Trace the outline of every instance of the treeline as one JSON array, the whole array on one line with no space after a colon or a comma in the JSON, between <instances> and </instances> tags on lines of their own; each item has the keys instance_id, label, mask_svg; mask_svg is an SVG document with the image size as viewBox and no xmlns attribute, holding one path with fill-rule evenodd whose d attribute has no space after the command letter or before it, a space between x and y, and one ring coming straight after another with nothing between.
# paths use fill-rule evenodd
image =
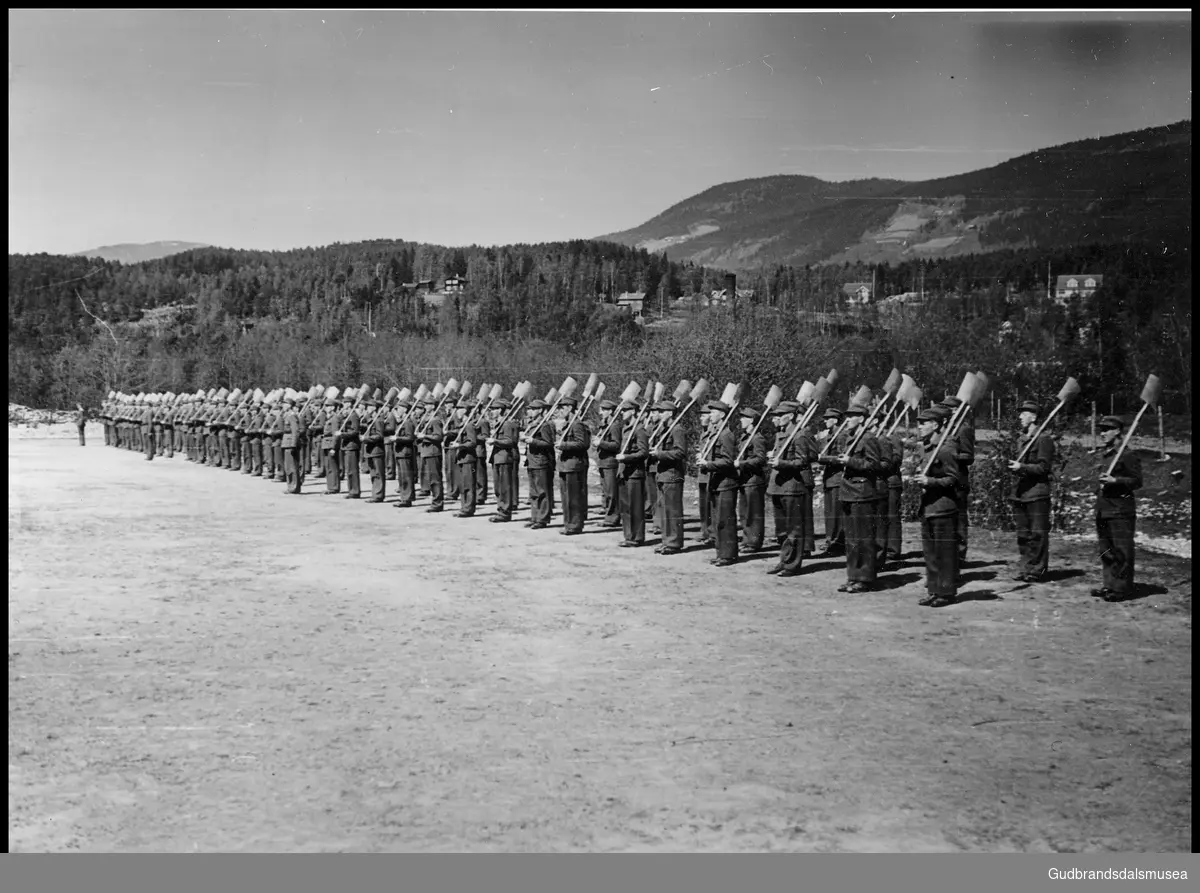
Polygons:
<instances>
[{"instance_id":1,"label":"treeline","mask_svg":"<svg viewBox=\"0 0 1200 893\"><path fill-rule=\"evenodd\" d=\"M643 329L609 303L624 291L646 292L649 319L676 298L724 288L724 272L609 243L589 242L456 249L390 240L280 252L202 249L131 267L97 260L42 255L9 257L9 400L35 406L94 405L108 389L192 390L201 387L320 382L341 385L431 382L452 375L507 384L527 377L548 388L570 372L606 371L610 388L624 375L744 380L753 388L811 380L836 365L847 387L882 378L896 364L929 390L953 390L965 369L988 370L1000 395L1053 396L1067 374L1077 376L1087 391L1131 408L1146 375L1153 371L1166 381L1169 411L1190 413L1191 351L1190 253L1154 245L1089 246L1054 252L1012 251L903 264L784 267L739 274L737 287L754 291L725 307L706 309L668 330ZM877 295L923 290L925 302L896 311L846 309L842 285L874 279ZM1091 299L1062 308L1046 298L1048 273L1102 273L1105 287ZM431 308L405 284L465 275L466 289Z\"/></svg>"}]
</instances>

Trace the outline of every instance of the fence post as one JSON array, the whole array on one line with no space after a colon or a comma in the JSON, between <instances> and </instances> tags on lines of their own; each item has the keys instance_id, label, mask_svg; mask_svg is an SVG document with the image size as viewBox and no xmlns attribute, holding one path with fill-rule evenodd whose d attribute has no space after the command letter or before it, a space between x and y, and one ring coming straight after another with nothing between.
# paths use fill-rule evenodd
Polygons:
<instances>
[{"instance_id":1,"label":"fence post","mask_svg":"<svg viewBox=\"0 0 1200 893\"><path fill-rule=\"evenodd\" d=\"M1158 426L1160 453L1160 461L1167 462L1170 458L1165 449L1165 441L1163 415L1163 409L1161 404L1157 406Z\"/></svg>"},{"instance_id":2,"label":"fence post","mask_svg":"<svg viewBox=\"0 0 1200 893\"><path fill-rule=\"evenodd\" d=\"M1091 437L1090 448L1093 452L1098 449L1097 432L1097 412L1096 401L1092 400L1091 425Z\"/></svg>"}]
</instances>

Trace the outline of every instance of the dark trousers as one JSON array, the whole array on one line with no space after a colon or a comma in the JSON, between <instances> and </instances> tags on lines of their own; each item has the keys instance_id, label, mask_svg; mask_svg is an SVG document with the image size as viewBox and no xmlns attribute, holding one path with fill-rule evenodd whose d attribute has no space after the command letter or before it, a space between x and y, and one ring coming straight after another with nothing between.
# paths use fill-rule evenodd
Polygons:
<instances>
[{"instance_id":1,"label":"dark trousers","mask_svg":"<svg viewBox=\"0 0 1200 893\"><path fill-rule=\"evenodd\" d=\"M311 441L310 460L310 471L315 474L319 473L323 475L325 471L324 466L324 451L322 447L322 433L313 434Z\"/></svg>"},{"instance_id":2,"label":"dark trousers","mask_svg":"<svg viewBox=\"0 0 1200 893\"><path fill-rule=\"evenodd\" d=\"M700 541L709 543L713 538L713 529L711 513L711 506L709 496L709 488L707 483L698 483L698 497L700 521Z\"/></svg>"},{"instance_id":3,"label":"dark trousers","mask_svg":"<svg viewBox=\"0 0 1200 893\"><path fill-rule=\"evenodd\" d=\"M874 539L875 513L875 505L873 501L866 502L840 502L842 526L845 538L847 562L847 578L849 582L874 583L876 579L876 552Z\"/></svg>"},{"instance_id":4,"label":"dark trousers","mask_svg":"<svg viewBox=\"0 0 1200 893\"><path fill-rule=\"evenodd\" d=\"M619 480L619 503L624 537L624 541L642 545L645 541L645 488L646 482L644 478L627 478Z\"/></svg>"},{"instance_id":5,"label":"dark trousers","mask_svg":"<svg viewBox=\"0 0 1200 893\"><path fill-rule=\"evenodd\" d=\"M881 527L879 547L886 557L893 559L899 559L902 548L902 528L900 515L903 489L898 486L888 486L886 500L882 505L881 516Z\"/></svg>"},{"instance_id":6,"label":"dark trousers","mask_svg":"<svg viewBox=\"0 0 1200 893\"><path fill-rule=\"evenodd\" d=\"M486 456L481 457L477 455L475 466L476 494L476 501L478 505L487 502L488 490L488 464Z\"/></svg>"},{"instance_id":7,"label":"dark trousers","mask_svg":"<svg viewBox=\"0 0 1200 893\"><path fill-rule=\"evenodd\" d=\"M1050 504L1049 497L1028 502L1013 502L1013 512L1017 530L1017 539L1019 554L1017 573L1039 578L1046 573L1048 565L1048 555Z\"/></svg>"},{"instance_id":8,"label":"dark trousers","mask_svg":"<svg viewBox=\"0 0 1200 893\"><path fill-rule=\"evenodd\" d=\"M782 527L784 537L780 547L779 564L783 570L793 573L799 572L803 564L805 530L803 522L803 509L804 501L803 494L792 494L776 495L772 498L777 531Z\"/></svg>"},{"instance_id":9,"label":"dark trousers","mask_svg":"<svg viewBox=\"0 0 1200 893\"><path fill-rule=\"evenodd\" d=\"M801 503L802 520L804 531L803 553L812 554L816 551L815 542L814 493L810 490L802 496Z\"/></svg>"},{"instance_id":10,"label":"dark trousers","mask_svg":"<svg viewBox=\"0 0 1200 893\"><path fill-rule=\"evenodd\" d=\"M386 456L382 454L367 457L371 486L371 500L383 501L386 497Z\"/></svg>"},{"instance_id":11,"label":"dark trousers","mask_svg":"<svg viewBox=\"0 0 1200 893\"><path fill-rule=\"evenodd\" d=\"M340 470L340 457L336 448L322 449L325 456L326 486L326 492L331 493L336 493L340 492L341 471Z\"/></svg>"},{"instance_id":12,"label":"dark trousers","mask_svg":"<svg viewBox=\"0 0 1200 893\"><path fill-rule=\"evenodd\" d=\"M160 425L155 425L154 430L156 449L156 456L164 456L166 451L166 444L164 435L165 429Z\"/></svg>"},{"instance_id":13,"label":"dark trousers","mask_svg":"<svg viewBox=\"0 0 1200 893\"><path fill-rule=\"evenodd\" d=\"M392 480L396 480L396 466L395 459L394 444L390 443L386 443L384 448L385 470L386 479Z\"/></svg>"},{"instance_id":14,"label":"dark trousers","mask_svg":"<svg viewBox=\"0 0 1200 893\"><path fill-rule=\"evenodd\" d=\"M1102 569L1102 587L1118 594L1127 595L1134 591L1134 558L1136 517L1097 517L1096 521L1099 553Z\"/></svg>"},{"instance_id":15,"label":"dark trousers","mask_svg":"<svg viewBox=\"0 0 1200 893\"><path fill-rule=\"evenodd\" d=\"M458 464L457 472L460 494L460 513L469 516L473 516L476 510L478 495L476 476L476 466L475 457L471 457L468 461Z\"/></svg>"},{"instance_id":16,"label":"dark trousers","mask_svg":"<svg viewBox=\"0 0 1200 893\"><path fill-rule=\"evenodd\" d=\"M253 458L252 437L246 436L241 439L242 467L242 473L247 475L252 473L253 467Z\"/></svg>"},{"instance_id":17,"label":"dark trousers","mask_svg":"<svg viewBox=\"0 0 1200 893\"><path fill-rule=\"evenodd\" d=\"M563 523L565 532L578 533L583 531L588 507L586 481L586 468L578 471L563 472L559 473L563 507Z\"/></svg>"},{"instance_id":18,"label":"dark trousers","mask_svg":"<svg viewBox=\"0 0 1200 893\"><path fill-rule=\"evenodd\" d=\"M219 467L227 467L230 465L229 440L227 431L221 430L218 434L219 462L218 463Z\"/></svg>"},{"instance_id":19,"label":"dark trousers","mask_svg":"<svg viewBox=\"0 0 1200 893\"><path fill-rule=\"evenodd\" d=\"M781 501L784 498L777 494L773 494L769 496L772 508L773 526L773 535L775 543L782 544L788 535L787 510Z\"/></svg>"},{"instance_id":20,"label":"dark trousers","mask_svg":"<svg viewBox=\"0 0 1200 893\"><path fill-rule=\"evenodd\" d=\"M431 503L430 508L435 511L442 511L444 507L444 492L442 484L442 457L440 453L433 456L426 456L421 459L421 468L431 494Z\"/></svg>"},{"instance_id":21,"label":"dark trousers","mask_svg":"<svg viewBox=\"0 0 1200 893\"><path fill-rule=\"evenodd\" d=\"M235 471L239 471L241 467L241 449L242 439L241 435L236 432L228 432L229 451L229 467Z\"/></svg>"},{"instance_id":22,"label":"dark trousers","mask_svg":"<svg viewBox=\"0 0 1200 893\"><path fill-rule=\"evenodd\" d=\"M957 519L954 514L921 519L922 545L926 570L926 588L930 595L953 597L957 594L959 562L958 558Z\"/></svg>"},{"instance_id":23,"label":"dark trousers","mask_svg":"<svg viewBox=\"0 0 1200 893\"><path fill-rule=\"evenodd\" d=\"M251 461L250 472L253 475L260 475L262 467L262 443L260 437L252 437L249 444Z\"/></svg>"},{"instance_id":24,"label":"dark trousers","mask_svg":"<svg viewBox=\"0 0 1200 893\"><path fill-rule=\"evenodd\" d=\"M155 445L153 431L143 431L143 442L146 460L153 460L155 453Z\"/></svg>"},{"instance_id":25,"label":"dark trousers","mask_svg":"<svg viewBox=\"0 0 1200 893\"><path fill-rule=\"evenodd\" d=\"M112 436L111 427L108 423L104 423L103 427L104 437L104 444L107 446L111 445L112 441Z\"/></svg>"},{"instance_id":26,"label":"dark trousers","mask_svg":"<svg viewBox=\"0 0 1200 893\"><path fill-rule=\"evenodd\" d=\"M956 493L956 501L958 508L956 524L956 537L958 545L958 553L960 564L966 560L968 543L969 517L968 513L969 503L969 488L964 488Z\"/></svg>"},{"instance_id":27,"label":"dark trousers","mask_svg":"<svg viewBox=\"0 0 1200 893\"><path fill-rule=\"evenodd\" d=\"M602 497L602 505L604 513L603 524L615 526L621 523L620 494L616 476L617 470L615 466L599 468Z\"/></svg>"},{"instance_id":28,"label":"dark trousers","mask_svg":"<svg viewBox=\"0 0 1200 893\"><path fill-rule=\"evenodd\" d=\"M299 476L302 485L311 467L311 456L312 448L311 441L305 435L300 447L300 461Z\"/></svg>"},{"instance_id":29,"label":"dark trousers","mask_svg":"<svg viewBox=\"0 0 1200 893\"><path fill-rule=\"evenodd\" d=\"M667 482L659 481L657 485L659 492L658 502L662 513L662 545L664 549L682 549L684 541L683 481Z\"/></svg>"},{"instance_id":30,"label":"dark trousers","mask_svg":"<svg viewBox=\"0 0 1200 893\"><path fill-rule=\"evenodd\" d=\"M284 448L284 467L288 493L300 493L300 456L299 447L293 447Z\"/></svg>"},{"instance_id":31,"label":"dark trousers","mask_svg":"<svg viewBox=\"0 0 1200 893\"><path fill-rule=\"evenodd\" d=\"M658 508L658 494L656 476L654 472L647 472L645 518L652 521L653 527L661 529Z\"/></svg>"},{"instance_id":32,"label":"dark trousers","mask_svg":"<svg viewBox=\"0 0 1200 893\"><path fill-rule=\"evenodd\" d=\"M453 460L447 464L444 470L445 474L445 493L447 498L456 499L460 497L460 491L458 472L459 467L456 461Z\"/></svg>"},{"instance_id":33,"label":"dark trousers","mask_svg":"<svg viewBox=\"0 0 1200 893\"><path fill-rule=\"evenodd\" d=\"M397 484L398 500L400 504L410 505L415 497L415 459L409 456L395 458L396 465L395 469Z\"/></svg>"},{"instance_id":34,"label":"dark trousers","mask_svg":"<svg viewBox=\"0 0 1200 893\"><path fill-rule=\"evenodd\" d=\"M514 471L519 467L514 463L507 463L494 466L493 473L495 484L496 510L497 516L505 520L510 520L516 508L514 497L513 483Z\"/></svg>"},{"instance_id":35,"label":"dark trousers","mask_svg":"<svg viewBox=\"0 0 1200 893\"><path fill-rule=\"evenodd\" d=\"M553 510L552 501L552 468L528 468L529 476L531 519L532 523L539 525L548 524L551 519Z\"/></svg>"},{"instance_id":36,"label":"dark trousers","mask_svg":"<svg viewBox=\"0 0 1200 893\"><path fill-rule=\"evenodd\" d=\"M844 550L846 543L846 536L843 527L843 516L840 498L840 487L824 487L824 513L825 549L837 551Z\"/></svg>"},{"instance_id":37,"label":"dark trousers","mask_svg":"<svg viewBox=\"0 0 1200 893\"><path fill-rule=\"evenodd\" d=\"M78 426L79 446L85 446L85 430L84 426Z\"/></svg>"},{"instance_id":38,"label":"dark trousers","mask_svg":"<svg viewBox=\"0 0 1200 893\"><path fill-rule=\"evenodd\" d=\"M282 442L282 436L276 438L272 438L271 444L275 475L275 480L283 483L286 479L286 471L284 467L284 460Z\"/></svg>"},{"instance_id":39,"label":"dark trousers","mask_svg":"<svg viewBox=\"0 0 1200 893\"><path fill-rule=\"evenodd\" d=\"M352 498L357 498L361 496L360 470L360 452L355 443L355 449L343 449L342 465L346 476L348 496Z\"/></svg>"},{"instance_id":40,"label":"dark trousers","mask_svg":"<svg viewBox=\"0 0 1200 893\"><path fill-rule=\"evenodd\" d=\"M741 491L744 495L746 508L743 526L743 542L742 546L746 552L755 552L762 548L765 532L765 487L760 485L743 487Z\"/></svg>"},{"instance_id":41,"label":"dark trousers","mask_svg":"<svg viewBox=\"0 0 1200 893\"><path fill-rule=\"evenodd\" d=\"M717 555L718 559L733 560L738 559L738 533L737 504L740 491L736 489L718 490L709 490L711 506L710 510L714 520Z\"/></svg>"}]
</instances>

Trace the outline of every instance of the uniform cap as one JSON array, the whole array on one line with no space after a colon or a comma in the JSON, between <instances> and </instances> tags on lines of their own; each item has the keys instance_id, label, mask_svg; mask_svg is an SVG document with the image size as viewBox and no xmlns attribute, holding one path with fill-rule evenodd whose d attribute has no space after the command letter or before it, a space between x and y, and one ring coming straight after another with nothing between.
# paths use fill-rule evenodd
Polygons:
<instances>
[{"instance_id":1,"label":"uniform cap","mask_svg":"<svg viewBox=\"0 0 1200 893\"><path fill-rule=\"evenodd\" d=\"M854 403L850 405L846 411L845 415L850 416L866 416L868 413L868 408L861 404Z\"/></svg>"},{"instance_id":2,"label":"uniform cap","mask_svg":"<svg viewBox=\"0 0 1200 893\"><path fill-rule=\"evenodd\" d=\"M657 412L669 412L674 413L678 407L670 400L661 400L653 405L652 409Z\"/></svg>"},{"instance_id":3,"label":"uniform cap","mask_svg":"<svg viewBox=\"0 0 1200 893\"><path fill-rule=\"evenodd\" d=\"M760 416L760 412L757 408L750 406L746 406L741 408L739 415L743 418L747 418L753 420L757 420Z\"/></svg>"},{"instance_id":4,"label":"uniform cap","mask_svg":"<svg viewBox=\"0 0 1200 893\"><path fill-rule=\"evenodd\" d=\"M541 399L534 399L527 404L527 408L531 410L541 410L547 408L547 403Z\"/></svg>"},{"instance_id":5,"label":"uniform cap","mask_svg":"<svg viewBox=\"0 0 1200 893\"><path fill-rule=\"evenodd\" d=\"M619 405L618 410L621 412L631 411L635 412L638 410L638 406L634 403L629 401L624 401Z\"/></svg>"},{"instance_id":6,"label":"uniform cap","mask_svg":"<svg viewBox=\"0 0 1200 893\"><path fill-rule=\"evenodd\" d=\"M501 397L493 401L491 405L493 409L511 409L512 403L508 398Z\"/></svg>"},{"instance_id":7,"label":"uniform cap","mask_svg":"<svg viewBox=\"0 0 1200 893\"><path fill-rule=\"evenodd\" d=\"M1030 412L1036 414L1034 415L1040 414L1040 407L1035 403L1031 401L1023 401L1018 409L1018 412Z\"/></svg>"},{"instance_id":8,"label":"uniform cap","mask_svg":"<svg viewBox=\"0 0 1200 893\"><path fill-rule=\"evenodd\" d=\"M946 415L933 408L927 408L918 413L918 422L931 422L929 421L939 422L945 419Z\"/></svg>"},{"instance_id":9,"label":"uniform cap","mask_svg":"<svg viewBox=\"0 0 1200 893\"><path fill-rule=\"evenodd\" d=\"M706 409L710 411L727 413L730 411L730 407L725 403L719 400L711 401L706 404Z\"/></svg>"},{"instance_id":10,"label":"uniform cap","mask_svg":"<svg viewBox=\"0 0 1200 893\"><path fill-rule=\"evenodd\" d=\"M578 407L578 401L576 398L568 396L563 398L558 401L558 406L571 409Z\"/></svg>"},{"instance_id":11,"label":"uniform cap","mask_svg":"<svg viewBox=\"0 0 1200 893\"><path fill-rule=\"evenodd\" d=\"M823 415L824 419L828 419L841 420L843 417L843 412L835 407L828 407Z\"/></svg>"},{"instance_id":12,"label":"uniform cap","mask_svg":"<svg viewBox=\"0 0 1200 893\"><path fill-rule=\"evenodd\" d=\"M783 415L795 413L799 410L799 406L796 402L790 401L783 401L774 409L773 413L776 415Z\"/></svg>"},{"instance_id":13,"label":"uniform cap","mask_svg":"<svg viewBox=\"0 0 1200 893\"><path fill-rule=\"evenodd\" d=\"M476 406L476 401L471 398L464 398L458 402L458 408L468 410Z\"/></svg>"},{"instance_id":14,"label":"uniform cap","mask_svg":"<svg viewBox=\"0 0 1200 893\"><path fill-rule=\"evenodd\" d=\"M422 402L423 404L432 406L437 404L438 400L433 397L431 393L424 397Z\"/></svg>"},{"instance_id":15,"label":"uniform cap","mask_svg":"<svg viewBox=\"0 0 1200 893\"><path fill-rule=\"evenodd\" d=\"M951 395L946 395L940 403L940 405L948 407L952 409L956 408L962 404L962 401L955 396Z\"/></svg>"},{"instance_id":16,"label":"uniform cap","mask_svg":"<svg viewBox=\"0 0 1200 893\"><path fill-rule=\"evenodd\" d=\"M1125 426L1125 421L1121 416L1113 415L1106 415L1101 418L1098 426L1102 429L1123 429Z\"/></svg>"},{"instance_id":17,"label":"uniform cap","mask_svg":"<svg viewBox=\"0 0 1200 893\"><path fill-rule=\"evenodd\" d=\"M616 401L609 399L604 399L599 402L599 408L602 410L614 410L618 407L618 403Z\"/></svg>"}]
</instances>

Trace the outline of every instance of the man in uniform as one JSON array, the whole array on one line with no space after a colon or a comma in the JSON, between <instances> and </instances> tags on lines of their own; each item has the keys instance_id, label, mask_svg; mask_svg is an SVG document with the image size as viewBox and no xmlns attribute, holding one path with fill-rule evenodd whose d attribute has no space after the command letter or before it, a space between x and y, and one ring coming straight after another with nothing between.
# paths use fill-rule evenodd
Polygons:
<instances>
[{"instance_id":1,"label":"man in uniform","mask_svg":"<svg viewBox=\"0 0 1200 893\"><path fill-rule=\"evenodd\" d=\"M1143 484L1141 462L1131 449L1124 451L1109 474L1108 468L1117 452L1125 427L1124 419L1110 414L1100 421L1100 430L1103 441L1096 512L1097 535L1102 569L1102 588L1091 590L1091 595L1109 602L1119 602L1132 596L1135 592L1134 565L1136 502L1134 492Z\"/></svg>"},{"instance_id":2,"label":"man in uniform","mask_svg":"<svg viewBox=\"0 0 1200 893\"><path fill-rule=\"evenodd\" d=\"M842 513L840 503L840 487L843 475L841 467L835 464L823 464L822 479L824 502L824 519L825 541L820 557L832 557L845 555L845 533L842 527ZM829 407L824 414L824 429L816 435L817 446L827 455L838 455L845 444L844 435L836 433L843 419L843 413L835 407ZM837 437L837 443L829 443L830 439Z\"/></svg>"},{"instance_id":3,"label":"man in uniform","mask_svg":"<svg viewBox=\"0 0 1200 893\"><path fill-rule=\"evenodd\" d=\"M1055 455L1055 445L1049 433L1045 431L1034 440L1040 408L1037 404L1026 400L1019 408L1019 417L1022 433L1019 443L1019 451L1030 445L1021 462L1009 461L1009 470L1015 474L1014 487L1011 499L1017 530L1017 538L1020 560L1013 578L1019 582L1038 582L1048 568L1050 516L1051 480Z\"/></svg>"},{"instance_id":4,"label":"man in uniform","mask_svg":"<svg viewBox=\"0 0 1200 893\"><path fill-rule=\"evenodd\" d=\"M841 522L845 537L847 562L847 583L837 589L842 592L857 593L869 591L876 580L875 514L876 480L881 468L879 443L871 433L863 432L851 450L851 446L868 412L862 404L851 404L846 413L845 431L834 445L837 452L820 457L820 463L838 468L842 473L838 496L841 512Z\"/></svg>"},{"instance_id":5,"label":"man in uniform","mask_svg":"<svg viewBox=\"0 0 1200 893\"><path fill-rule=\"evenodd\" d=\"M709 487L710 512L715 525L717 556L709 562L718 567L732 566L738 560L738 535L737 502L740 489L738 468L734 464L738 453L737 438L727 425L722 427L722 423L731 409L721 401L713 401L707 405L714 424L721 431L712 446L708 459L700 465L710 473Z\"/></svg>"},{"instance_id":6,"label":"man in uniform","mask_svg":"<svg viewBox=\"0 0 1200 893\"><path fill-rule=\"evenodd\" d=\"M357 500L361 498L360 472L360 449L361 419L355 407L356 400L353 395L347 394L343 396L343 413L339 430L341 434L342 470L346 477L348 491L344 498Z\"/></svg>"},{"instance_id":7,"label":"man in uniform","mask_svg":"<svg viewBox=\"0 0 1200 893\"><path fill-rule=\"evenodd\" d=\"M881 488L886 491L885 498L881 500L880 531L878 546L880 554L880 568L888 561L899 561L902 553L902 533L901 514L903 487L902 469L904 458L903 436L898 429L889 434L883 431L881 426L877 434L881 447L881 454L886 447L885 476L880 478Z\"/></svg>"},{"instance_id":8,"label":"man in uniform","mask_svg":"<svg viewBox=\"0 0 1200 893\"><path fill-rule=\"evenodd\" d=\"M703 452L705 441L715 433L715 427L712 423L712 416L706 404L701 407L699 415L700 434L697 457L698 505L700 520L700 533L697 541L704 546L709 546L714 543L713 530L709 492L710 473L706 467L699 467L700 452Z\"/></svg>"},{"instance_id":9,"label":"man in uniform","mask_svg":"<svg viewBox=\"0 0 1200 893\"><path fill-rule=\"evenodd\" d=\"M477 437L475 475L476 485L476 506L485 504L488 496L488 465L489 467L487 441L491 436L490 414L486 407L481 406L476 411L472 420L476 429Z\"/></svg>"},{"instance_id":10,"label":"man in uniform","mask_svg":"<svg viewBox=\"0 0 1200 893\"><path fill-rule=\"evenodd\" d=\"M474 517L478 491L476 480L477 450L480 440L478 431L470 417L475 407L473 399L464 396L458 403L455 410L454 439L449 443L450 454L447 458L458 466L456 477L459 490L460 508L453 517L464 518Z\"/></svg>"},{"instance_id":11,"label":"man in uniform","mask_svg":"<svg viewBox=\"0 0 1200 893\"><path fill-rule=\"evenodd\" d=\"M579 402L573 397L566 397L559 402L559 415L555 427L559 430L561 457L559 473L563 507L563 535L576 535L583 532L588 512L587 476L590 463L589 454L591 439L590 429L579 419L571 419Z\"/></svg>"},{"instance_id":12,"label":"man in uniform","mask_svg":"<svg viewBox=\"0 0 1200 893\"><path fill-rule=\"evenodd\" d=\"M655 428L666 436L650 453L655 467L655 477L662 522L662 542L654 551L664 555L679 554L682 550L684 539L683 488L687 467L688 458L686 433L682 425L677 424L667 433L677 410L675 403L669 400L664 400L655 405Z\"/></svg>"},{"instance_id":13,"label":"man in uniform","mask_svg":"<svg viewBox=\"0 0 1200 893\"><path fill-rule=\"evenodd\" d=\"M316 414L315 405L308 392L302 391L297 395L297 410L300 426L300 436L299 465L298 473L299 483L302 489L311 467L312 439L310 435L310 430Z\"/></svg>"},{"instance_id":14,"label":"man in uniform","mask_svg":"<svg viewBox=\"0 0 1200 893\"><path fill-rule=\"evenodd\" d=\"M490 428L491 434L484 445L491 448L491 462L494 468L495 493L497 510L490 520L495 523L509 522L516 509L515 485L519 468L519 457L518 446L521 433L520 425L515 418L504 419L511 407L511 402L504 398L499 398L491 405L492 421Z\"/></svg>"},{"instance_id":15,"label":"man in uniform","mask_svg":"<svg viewBox=\"0 0 1200 893\"><path fill-rule=\"evenodd\" d=\"M777 530L782 525L785 535L780 547L779 561L766 572L784 577L796 576L801 573L805 553L804 545L813 523L811 507L811 497L813 480L811 466L816 459L816 448L812 436L803 429L788 441L789 434L796 420L799 407L795 402L783 401L774 409L774 420L777 430L775 443L768 460L769 474L767 492L771 495Z\"/></svg>"},{"instance_id":16,"label":"man in uniform","mask_svg":"<svg viewBox=\"0 0 1200 893\"><path fill-rule=\"evenodd\" d=\"M76 405L78 410L75 420L77 427L80 446L85 446L85 431L86 425L89 419L89 414L81 403Z\"/></svg>"},{"instance_id":17,"label":"man in uniform","mask_svg":"<svg viewBox=\"0 0 1200 893\"><path fill-rule=\"evenodd\" d=\"M362 437L364 454L369 467L369 473L372 486L371 503L384 503L386 496L386 455L385 444L390 443L396 431L395 419L390 409L379 399L377 390L376 398L371 401L371 413Z\"/></svg>"},{"instance_id":18,"label":"man in uniform","mask_svg":"<svg viewBox=\"0 0 1200 893\"><path fill-rule=\"evenodd\" d=\"M968 546L969 516L970 472L975 456L974 411L969 406L964 409L955 440L956 452L962 473L960 487L957 497L959 509L956 522L958 526L956 533L958 543L959 563L960 568L965 564ZM948 418L963 403L956 396L947 395L938 405L948 411Z\"/></svg>"},{"instance_id":19,"label":"man in uniform","mask_svg":"<svg viewBox=\"0 0 1200 893\"><path fill-rule=\"evenodd\" d=\"M283 438L283 418L285 410L284 402L281 396L269 410L267 422L265 426L264 451L269 451L271 458L271 465L272 473L268 475L268 479L275 482L287 482L284 459Z\"/></svg>"},{"instance_id":20,"label":"man in uniform","mask_svg":"<svg viewBox=\"0 0 1200 893\"><path fill-rule=\"evenodd\" d=\"M459 483L459 472L457 451L452 448L457 436L460 426L455 401L447 400L444 405L443 410L445 414L443 425L443 453L445 458L443 471L445 476L444 485L445 498L450 500L461 499L461 495Z\"/></svg>"},{"instance_id":21,"label":"man in uniform","mask_svg":"<svg viewBox=\"0 0 1200 893\"><path fill-rule=\"evenodd\" d=\"M340 493L341 473L340 427L342 414L338 411L337 395L325 402L325 421L322 434L322 448L326 482L325 495L335 495Z\"/></svg>"},{"instance_id":22,"label":"man in uniform","mask_svg":"<svg viewBox=\"0 0 1200 893\"><path fill-rule=\"evenodd\" d=\"M230 410L227 422L229 446L229 469L235 472L240 472L242 461L242 439L244 431L244 398L249 395L244 395L239 391L235 391L230 397Z\"/></svg>"},{"instance_id":23,"label":"man in uniform","mask_svg":"<svg viewBox=\"0 0 1200 893\"><path fill-rule=\"evenodd\" d=\"M281 435L281 445L284 455L284 464L287 486L285 492L289 494L300 494L300 444L301 424L299 414L296 409L296 397L289 392L283 399L285 407L280 421Z\"/></svg>"},{"instance_id":24,"label":"man in uniform","mask_svg":"<svg viewBox=\"0 0 1200 893\"><path fill-rule=\"evenodd\" d=\"M755 431L760 415L757 409L747 406L740 410L740 425L739 452L743 457L735 461L740 488L745 498L746 508L741 549L749 554L762 549L765 533L765 501L767 446L765 436L760 427Z\"/></svg>"},{"instance_id":25,"label":"man in uniform","mask_svg":"<svg viewBox=\"0 0 1200 893\"><path fill-rule=\"evenodd\" d=\"M599 435L601 439L597 440L597 466L600 477L604 514L600 527L613 529L622 527L620 501L620 491L617 479L617 462L616 457L620 452L624 431L622 421L617 415L617 402L610 399L602 399L599 404L600 420Z\"/></svg>"},{"instance_id":26,"label":"man in uniform","mask_svg":"<svg viewBox=\"0 0 1200 893\"><path fill-rule=\"evenodd\" d=\"M950 414L945 406L923 410L918 416L919 432L923 446L922 468L929 464L932 456L938 451L927 473L916 478L921 487L920 515L923 551L925 560L927 597L918 603L923 606L941 607L953 604L957 601L959 561L959 547L957 536L958 495L963 474L955 444L947 443L938 450L942 427L947 424Z\"/></svg>"},{"instance_id":27,"label":"man in uniform","mask_svg":"<svg viewBox=\"0 0 1200 893\"><path fill-rule=\"evenodd\" d=\"M548 526L552 516L551 494L554 486L555 468L555 435L553 427L545 417L547 405L543 400L535 399L528 404L530 420L527 428L521 435L521 440L527 447L526 463L529 477L531 516L525 526L534 529L543 529Z\"/></svg>"},{"instance_id":28,"label":"man in uniform","mask_svg":"<svg viewBox=\"0 0 1200 893\"><path fill-rule=\"evenodd\" d=\"M645 502L646 468L649 458L649 435L644 425L637 420L638 410L634 403L624 401L619 407L623 429L622 450L615 457L618 463L617 482L620 489L619 500L624 536L621 547L639 547L645 544Z\"/></svg>"},{"instance_id":29,"label":"man in uniform","mask_svg":"<svg viewBox=\"0 0 1200 893\"><path fill-rule=\"evenodd\" d=\"M422 467L431 496L431 505L425 510L429 513L444 511L444 493L442 479L442 463L444 430L442 418L434 411L438 402L428 395L424 399L424 418L417 434L417 439Z\"/></svg>"},{"instance_id":30,"label":"man in uniform","mask_svg":"<svg viewBox=\"0 0 1200 893\"><path fill-rule=\"evenodd\" d=\"M398 498L395 507L412 507L415 495L415 480L417 447L416 442L416 428L418 413L413 411L411 400L407 397L397 403L397 416L396 431L393 441Z\"/></svg>"},{"instance_id":31,"label":"man in uniform","mask_svg":"<svg viewBox=\"0 0 1200 893\"><path fill-rule=\"evenodd\" d=\"M146 399L144 408L141 415L141 429L145 458L148 462L154 458L155 450L155 440L153 427L154 411L153 401L156 395L149 395Z\"/></svg>"}]
</instances>

